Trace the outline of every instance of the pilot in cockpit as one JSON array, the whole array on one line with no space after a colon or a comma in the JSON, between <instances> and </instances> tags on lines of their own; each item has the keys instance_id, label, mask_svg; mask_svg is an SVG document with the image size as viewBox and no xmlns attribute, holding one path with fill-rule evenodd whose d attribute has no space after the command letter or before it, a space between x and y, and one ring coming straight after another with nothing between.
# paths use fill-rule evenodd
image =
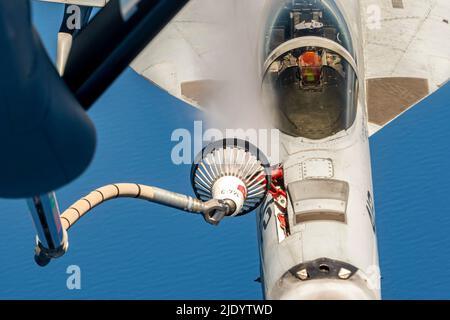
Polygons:
<instances>
[{"instance_id":1,"label":"pilot in cockpit","mask_svg":"<svg viewBox=\"0 0 450 320\"><path fill-rule=\"evenodd\" d=\"M322 87L323 84L327 82L324 78L323 67L328 67L334 69L337 73L343 77L345 77L345 73L342 65L340 55L327 51L326 49L316 50L314 48L310 48L301 54L298 59L298 64L300 72L300 79L302 87Z\"/></svg>"},{"instance_id":2,"label":"pilot in cockpit","mask_svg":"<svg viewBox=\"0 0 450 320\"><path fill-rule=\"evenodd\" d=\"M309 48L293 50L284 55L282 58L276 61L271 65L269 70L279 77L283 74L282 78L284 84L289 85L296 83L302 89L311 90L315 91L320 90L339 74L340 76L345 77L344 69L340 55L328 50L324 48L308 47ZM325 72L324 66L334 70L334 72Z\"/></svg>"},{"instance_id":3,"label":"pilot in cockpit","mask_svg":"<svg viewBox=\"0 0 450 320\"><path fill-rule=\"evenodd\" d=\"M300 55L298 59L298 63L300 70L300 78L302 86L320 86L321 82L322 64L322 58L318 51L314 50L307 50Z\"/></svg>"}]
</instances>

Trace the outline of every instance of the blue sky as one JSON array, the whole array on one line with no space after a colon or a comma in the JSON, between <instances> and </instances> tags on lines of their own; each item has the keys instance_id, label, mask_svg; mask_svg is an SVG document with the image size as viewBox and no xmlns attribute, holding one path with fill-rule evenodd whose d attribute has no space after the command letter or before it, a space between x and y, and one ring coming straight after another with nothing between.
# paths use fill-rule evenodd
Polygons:
<instances>
[{"instance_id":1,"label":"blue sky","mask_svg":"<svg viewBox=\"0 0 450 320\"><path fill-rule=\"evenodd\" d=\"M192 216L146 202L121 199L101 206L87 216L70 231L70 247L66 256L54 261L46 268L38 268L33 261L35 234L24 200L0 200L0 222L4 229L0 233L0 298L54 298L58 299L95 298L123 298L258 299L262 298L260 285L253 281L259 274L255 219L254 214L228 221L217 228L205 224L200 217ZM450 298L450 265L449 150L450 87L446 86L434 96L426 100L371 139L373 169L380 257L383 280L383 297L391 299ZM190 166L174 166L170 158L170 152L175 143L170 140L173 130L180 128L193 129L193 121L202 119L202 114L152 85L128 69L89 112L97 128L98 148L92 165L79 179L57 192L61 208L65 208L81 196L102 185L114 182L137 182L167 188L178 192L192 194L189 179ZM63 10L57 5L35 3L33 16L36 25L52 57L54 57L56 36ZM66 286L66 268L71 265L77 265L81 268L82 290L68 290Z\"/></svg>"}]
</instances>

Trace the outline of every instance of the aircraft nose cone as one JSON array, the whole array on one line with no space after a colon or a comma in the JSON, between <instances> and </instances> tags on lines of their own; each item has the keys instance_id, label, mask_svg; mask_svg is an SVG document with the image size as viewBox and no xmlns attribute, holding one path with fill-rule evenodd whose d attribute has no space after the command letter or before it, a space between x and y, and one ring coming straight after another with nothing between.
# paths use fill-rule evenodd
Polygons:
<instances>
[{"instance_id":1,"label":"aircraft nose cone","mask_svg":"<svg viewBox=\"0 0 450 320\"><path fill-rule=\"evenodd\" d=\"M364 283L360 283L350 280L321 279L319 280L313 280L297 282L297 285L291 286L288 289L280 291L280 295L276 295L269 297L270 299L291 300L368 300L379 299L372 291L368 289Z\"/></svg>"}]
</instances>

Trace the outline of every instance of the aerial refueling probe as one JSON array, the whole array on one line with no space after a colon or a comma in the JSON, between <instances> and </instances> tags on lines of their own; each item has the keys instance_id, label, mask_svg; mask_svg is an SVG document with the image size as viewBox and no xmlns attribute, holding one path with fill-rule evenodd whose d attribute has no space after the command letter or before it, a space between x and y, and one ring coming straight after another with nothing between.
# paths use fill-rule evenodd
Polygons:
<instances>
[{"instance_id":1,"label":"aerial refueling probe","mask_svg":"<svg viewBox=\"0 0 450 320\"><path fill-rule=\"evenodd\" d=\"M53 215L53 224L57 225L58 232L55 233L59 245L55 247L53 243L55 242L49 233L49 221L43 224L45 228L40 232L38 231L38 238L35 253L35 260L39 266L46 266L52 258L57 258L65 254L68 248L68 240L67 231L82 217L88 212L99 205L109 200L119 198L135 198L145 200L189 212L203 214L204 220L213 225L217 225L223 217L234 213L236 209L236 205L234 201L230 199L211 199L205 202L188 196L155 187L134 183L118 183L104 186L93 191L73 204L66 210L61 215L59 220L57 215ZM42 215L41 211L37 218L43 223ZM45 239L45 244L39 239ZM39 231L40 227L36 226Z\"/></svg>"},{"instance_id":2,"label":"aerial refueling probe","mask_svg":"<svg viewBox=\"0 0 450 320\"><path fill-rule=\"evenodd\" d=\"M160 204L192 213L202 214L206 222L216 226L225 216L236 216L245 214L257 208L265 198L270 185L270 166L266 157L255 147L246 141L235 139L225 139L213 143L206 147L196 159L192 167L191 180L197 198L150 186L134 183L120 183L107 185L93 191L74 203L60 215L55 195L51 193L32 198L28 202L37 233L37 242L35 250L35 260L38 265L45 266L53 259L63 256L68 248L68 238L67 231L83 216L97 206L109 200L119 198L137 198Z\"/></svg>"},{"instance_id":3,"label":"aerial refueling probe","mask_svg":"<svg viewBox=\"0 0 450 320\"><path fill-rule=\"evenodd\" d=\"M206 221L212 224L218 224L224 215L234 212L236 205L232 200L225 200L212 199L206 202L184 195L158 188L140 184L130 183L119 183L104 186L93 191L76 202L70 207L62 213L61 218L62 226L65 230L69 230L80 218L92 209L104 202L112 199L121 198L136 198L149 201L182 210L188 212L203 214Z\"/></svg>"}]
</instances>

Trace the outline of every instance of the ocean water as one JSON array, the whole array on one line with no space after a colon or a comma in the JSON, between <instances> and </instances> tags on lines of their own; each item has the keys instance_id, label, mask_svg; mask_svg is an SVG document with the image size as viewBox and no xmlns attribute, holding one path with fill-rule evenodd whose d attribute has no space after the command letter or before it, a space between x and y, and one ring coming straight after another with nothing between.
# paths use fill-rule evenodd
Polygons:
<instances>
[{"instance_id":1,"label":"ocean water","mask_svg":"<svg viewBox=\"0 0 450 320\"><path fill-rule=\"evenodd\" d=\"M98 207L81 220L70 232L70 246L67 254L44 268L37 267L33 260L35 234L24 200L1 200L0 205L0 298L98 299L258 299L262 298L260 284L254 281L259 275L258 255L254 214L226 221L218 227L207 226L201 218L138 200L117 199ZM450 299L450 216L449 202L450 186L450 147L450 86L446 86L371 138L373 171L382 280L382 294L385 299ZM137 182L157 186L192 195L189 179L190 165L175 166L171 160L171 133L178 128L193 129L193 120L202 120L203 114L170 96L141 78L131 70L127 70L89 112L97 127L98 150L90 168L74 182L58 191L60 207L65 208L96 187L115 182ZM34 3L34 21L50 53L54 57L56 34L62 14L61 6ZM66 285L67 267L78 265L81 271L81 290L69 290Z\"/></svg>"}]
</instances>

